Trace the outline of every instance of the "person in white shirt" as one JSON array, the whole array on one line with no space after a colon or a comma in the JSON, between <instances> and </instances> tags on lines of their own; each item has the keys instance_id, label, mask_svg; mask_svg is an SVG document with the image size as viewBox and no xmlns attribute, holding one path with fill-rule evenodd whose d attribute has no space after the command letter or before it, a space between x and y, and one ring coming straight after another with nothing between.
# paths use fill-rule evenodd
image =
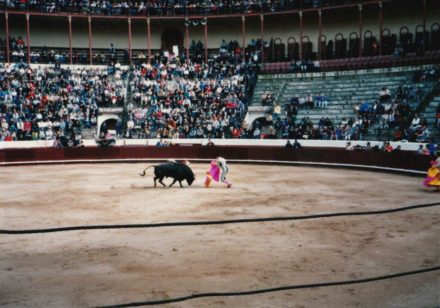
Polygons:
<instances>
[{"instance_id":1,"label":"person in white shirt","mask_svg":"<svg viewBox=\"0 0 440 308\"><path fill-rule=\"evenodd\" d=\"M411 125L413 129L420 127L421 124L421 120L419 116L417 115L419 114L416 114L413 119Z\"/></svg>"}]
</instances>

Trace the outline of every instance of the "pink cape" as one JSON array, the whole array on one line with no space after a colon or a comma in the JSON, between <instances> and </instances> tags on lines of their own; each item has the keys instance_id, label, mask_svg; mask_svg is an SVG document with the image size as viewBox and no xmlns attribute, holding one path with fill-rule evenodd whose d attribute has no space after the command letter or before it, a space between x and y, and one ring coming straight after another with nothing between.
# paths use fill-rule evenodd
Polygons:
<instances>
[{"instance_id":1,"label":"pink cape","mask_svg":"<svg viewBox=\"0 0 440 308\"><path fill-rule=\"evenodd\" d=\"M210 168L207 173L207 174L211 175L212 179L218 182L220 177L220 169L217 165L215 160L214 159L211 163Z\"/></svg>"}]
</instances>

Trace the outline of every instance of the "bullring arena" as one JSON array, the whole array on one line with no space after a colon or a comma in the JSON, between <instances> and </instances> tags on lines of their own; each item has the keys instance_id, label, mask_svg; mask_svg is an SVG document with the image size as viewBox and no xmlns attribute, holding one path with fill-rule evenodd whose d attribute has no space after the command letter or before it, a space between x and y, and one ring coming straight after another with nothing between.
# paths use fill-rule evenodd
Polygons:
<instances>
[{"instance_id":1,"label":"bullring arena","mask_svg":"<svg viewBox=\"0 0 440 308\"><path fill-rule=\"evenodd\" d=\"M440 0L9 0L0 2L0 307L184 307L243 308L440 307ZM152 167L141 177L146 167L175 160L160 171L190 180L170 187L154 186Z\"/></svg>"},{"instance_id":2,"label":"bullring arena","mask_svg":"<svg viewBox=\"0 0 440 308\"><path fill-rule=\"evenodd\" d=\"M420 187L422 176L366 170L272 163L263 164L230 162L231 190L216 182L209 190L203 186L203 179L210 162L206 159L190 163L197 179L191 186L164 188L153 188L152 170L144 179L138 175L152 161L87 164L13 164L1 169L1 218L0 306L62 307L131 306L147 304L165 304L169 307L338 307L352 306L373 307L433 307L439 304L439 194Z\"/></svg>"}]
</instances>

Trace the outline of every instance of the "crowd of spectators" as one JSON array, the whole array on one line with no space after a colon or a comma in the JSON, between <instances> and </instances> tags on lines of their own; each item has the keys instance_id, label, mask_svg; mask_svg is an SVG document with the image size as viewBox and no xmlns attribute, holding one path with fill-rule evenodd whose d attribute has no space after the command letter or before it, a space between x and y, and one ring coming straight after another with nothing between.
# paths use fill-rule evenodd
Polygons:
<instances>
[{"instance_id":1,"label":"crowd of spectators","mask_svg":"<svg viewBox=\"0 0 440 308\"><path fill-rule=\"evenodd\" d=\"M431 141L434 136L434 132L428 127L432 126L433 130L437 130L437 135L440 134L440 104L436 108L436 113L434 123L428 123L426 119L423 114L415 114L412 120L410 126L403 130L402 137L410 141L427 142ZM435 81L438 85L440 81L440 68L437 66L429 66L422 70L417 72L414 77L414 82L418 82Z\"/></svg>"},{"instance_id":2,"label":"crowd of spectators","mask_svg":"<svg viewBox=\"0 0 440 308\"><path fill-rule=\"evenodd\" d=\"M290 66L290 72L295 73L319 72L321 71L320 67L320 63L319 60L314 59L316 60L313 61L309 59L298 59L296 60L292 60Z\"/></svg>"},{"instance_id":3,"label":"crowd of spectators","mask_svg":"<svg viewBox=\"0 0 440 308\"><path fill-rule=\"evenodd\" d=\"M336 124L327 117L321 117L318 123L313 123L311 119L306 116L299 119L293 114L284 118L279 117L275 120L270 113L263 119L257 121L252 131L247 134L249 138L262 139L308 139L331 140L362 140L363 136L361 131L356 125L354 118L343 118L339 121Z\"/></svg>"},{"instance_id":4,"label":"crowd of spectators","mask_svg":"<svg viewBox=\"0 0 440 308\"><path fill-rule=\"evenodd\" d=\"M108 49L92 49L92 59L90 59L89 49L79 48L72 49L72 64L80 64L85 65L90 64L90 60L95 65L113 65L120 63L125 65L132 64L137 65L142 64L148 61L148 54L143 50L132 50L132 57L130 62L130 53L128 48L122 49L117 49L112 42ZM30 51L30 55L29 59L31 64L53 64L58 65L70 63L70 58L69 49L65 48L55 48L43 46L41 47L32 47ZM236 40L228 42L223 39L217 53L223 54L228 53L242 54L246 61L250 60L256 63L261 61L261 50L263 42L259 39L251 39L251 40L244 51ZM21 36L17 38L11 37L9 42L10 50L10 61L14 63L27 63L27 49ZM203 43L199 41L192 40L189 47L189 56L192 61L200 62L204 60L205 49ZM6 62L6 40L0 37L0 62ZM186 60L186 53L183 49L179 56L182 61ZM153 51L154 55L161 51Z\"/></svg>"},{"instance_id":5,"label":"crowd of spectators","mask_svg":"<svg viewBox=\"0 0 440 308\"><path fill-rule=\"evenodd\" d=\"M426 155L437 156L437 158L440 154L440 143L439 143L436 145L431 139L430 141L424 144L420 144L418 149L416 151L417 154L422 155Z\"/></svg>"},{"instance_id":6,"label":"crowd of spectators","mask_svg":"<svg viewBox=\"0 0 440 308\"><path fill-rule=\"evenodd\" d=\"M378 123L382 129L387 128L395 128L403 123L410 110L409 105L406 99L409 95L407 86L405 89L405 97L400 97L393 100L390 89L383 87L378 94L378 99L374 103L364 102L354 106L354 112L357 119L356 124L362 132L366 132L373 124ZM401 86L398 90L402 90Z\"/></svg>"},{"instance_id":7,"label":"crowd of spectators","mask_svg":"<svg viewBox=\"0 0 440 308\"><path fill-rule=\"evenodd\" d=\"M18 38L12 37L9 39L10 53L12 62L24 62L26 59L27 55L26 46L24 40L20 35ZM5 48L6 46L6 39L0 38L0 62L6 62Z\"/></svg>"},{"instance_id":8,"label":"crowd of spectators","mask_svg":"<svg viewBox=\"0 0 440 308\"><path fill-rule=\"evenodd\" d=\"M251 56L247 62L232 46L221 50L218 54L211 54L207 64L198 56L185 60L184 55L176 56L167 52L163 52L155 56L151 64L146 63L135 67L130 83L130 90L133 102L128 105L129 115L126 137L153 138L240 138L243 134L243 119L247 112L248 100L255 83L258 66Z\"/></svg>"},{"instance_id":9,"label":"crowd of spectators","mask_svg":"<svg viewBox=\"0 0 440 308\"><path fill-rule=\"evenodd\" d=\"M380 144L376 144L373 147L369 141L364 145L357 144L353 144L349 140L346 144L345 149L349 151L357 150L366 151L372 151L388 153L398 153L403 150L401 145L393 146L390 141L385 141ZM440 144L435 144L432 140L424 144L420 144L418 148L415 152L416 154L421 155L432 156L436 156L440 155Z\"/></svg>"},{"instance_id":10,"label":"crowd of spectators","mask_svg":"<svg viewBox=\"0 0 440 308\"><path fill-rule=\"evenodd\" d=\"M392 92L386 87L382 87L378 94L378 99L373 103L364 102L355 106L356 121L355 124L361 133L365 133L368 129L374 125L379 129L391 129L393 132L393 140L404 140L422 142L426 142L430 140L432 136L428 123L422 114L414 114L414 109L420 102L425 93L415 84L409 85L402 85L398 87ZM434 67L429 67L416 73L414 77L414 82L429 81L438 81L440 74L439 68ZM414 116L409 126L407 125L412 116Z\"/></svg>"},{"instance_id":11,"label":"crowd of spectators","mask_svg":"<svg viewBox=\"0 0 440 308\"><path fill-rule=\"evenodd\" d=\"M36 48L32 47L30 51L30 63L34 64L38 64L42 63L47 64L54 64L58 65L70 63L70 59L69 50L65 48L53 48L44 46ZM10 54L10 61L14 63L27 63L27 49L23 39L20 35L19 38L11 37L9 42ZM92 62L96 65L112 65L119 62L118 56L115 49L112 44L108 51L96 50L92 53ZM72 64L90 64L89 51L84 49L73 49L72 58ZM6 62L6 39L0 38L0 62ZM122 62L127 63L129 62L128 48L119 57ZM138 53L134 56L142 60L140 54L143 53ZM145 61L146 56L144 56L143 61Z\"/></svg>"},{"instance_id":12,"label":"crowd of spectators","mask_svg":"<svg viewBox=\"0 0 440 308\"><path fill-rule=\"evenodd\" d=\"M318 123L313 124L309 117L304 117L299 120L296 117L300 108L324 108L328 107L329 98L320 94L316 95L309 94L304 97L292 97L289 103L284 106L284 111L281 107L274 99L273 94L266 90L262 95L262 105L271 107L267 111L267 115L265 119L257 123L253 133L251 133L253 138L284 138L313 139L342 140L346 137L339 134L334 134L340 130L336 131L334 125L328 117L322 117ZM345 129L346 125L344 117L340 124ZM280 116L284 113L285 115L284 119Z\"/></svg>"},{"instance_id":13,"label":"crowd of spectators","mask_svg":"<svg viewBox=\"0 0 440 308\"><path fill-rule=\"evenodd\" d=\"M296 119L299 108L327 108L330 99L320 94L301 97L293 97L284 110L286 117L282 117L283 110L268 90L263 93L262 104L271 107L266 118L259 121L251 128L244 121L250 96L255 85L262 41L252 39L244 56L237 42L222 42L218 52L209 54L208 63L204 61L203 43L193 41L190 48L191 54L189 60L184 52L178 55L163 51L154 55L149 64L146 59L129 70L122 70L119 64L111 65L104 69L84 68L66 69L59 66L29 67L21 61L13 65L1 65L0 70L0 117L1 123L0 140L57 140L59 146L63 146L67 137L73 145L81 145L81 128L93 128L97 125L98 107L125 106L125 80L129 80L129 100L127 106L128 118L125 124L118 120L115 131L119 137L136 138L269 138L343 140L362 140L368 128L375 124L383 128L396 128L395 140L406 139L410 141L429 142L431 135L423 116L415 116L409 128L403 127L412 111L410 102L419 100L422 94L417 86L403 84L392 92L385 87L380 90L376 102L356 105L354 118L343 118L336 123L323 116L316 124L307 117ZM417 80L438 79L438 69L427 69L416 76ZM23 50L25 42L21 38L11 40L13 48ZM109 51L113 58L115 48L112 44Z\"/></svg>"},{"instance_id":14,"label":"crowd of spectators","mask_svg":"<svg viewBox=\"0 0 440 308\"><path fill-rule=\"evenodd\" d=\"M24 64L0 65L0 118L1 124L0 141L25 140L56 140L57 146L72 145L81 145L81 128L94 128L97 124L98 108L112 106L123 106L125 97L124 79L124 72L117 68L113 68L110 72L106 69L81 68L71 69L64 69L57 67L45 67L41 66L32 68Z\"/></svg>"},{"instance_id":15,"label":"crowd of spectators","mask_svg":"<svg viewBox=\"0 0 440 308\"><path fill-rule=\"evenodd\" d=\"M253 131L247 135L253 138L288 138L338 140L363 140L369 129L374 126L380 129L390 129L394 132L393 141L406 140L414 142L429 142L433 135L424 116L416 114L408 128L407 124L414 111L414 107L418 105L424 93L416 84L398 86L393 92L385 86L378 91L378 99L373 103L364 102L354 106L355 117L342 118L335 124L329 118L323 117L315 124L307 117L296 119L299 108L327 108L329 99L321 94L315 95L309 94L304 97L292 97L290 102L284 106L286 116L283 120L279 116L279 106L270 91L264 91L261 98L262 105L271 107L265 119L258 121ZM434 67L430 67L416 73L414 81L438 80L439 70ZM436 119L435 128L440 121ZM438 113L440 113L440 106L438 109Z\"/></svg>"},{"instance_id":16,"label":"crowd of spectators","mask_svg":"<svg viewBox=\"0 0 440 308\"><path fill-rule=\"evenodd\" d=\"M408 132L405 131L406 124L413 111L415 105L419 103L423 94L421 89L413 85L405 85L403 86L399 86L392 94L391 90L386 87L382 87L379 91L377 100L373 103L365 102L355 105L354 110L356 116L356 120L355 124L363 134L367 132L368 129L374 125L379 129L392 129L395 133L393 137L395 140L408 139Z\"/></svg>"},{"instance_id":17,"label":"crowd of spectators","mask_svg":"<svg viewBox=\"0 0 440 308\"><path fill-rule=\"evenodd\" d=\"M329 6L351 3L357 3L357 0L277 0L273 1L261 0L247 0L243 1L221 0L159 0L155 1L151 0L54 0L50 1L36 0L0 0L0 7L6 8L12 10L25 10L49 13L64 12L104 15L145 15L162 16L185 15L229 14L236 13L275 12L296 9Z\"/></svg>"},{"instance_id":18,"label":"crowd of spectators","mask_svg":"<svg viewBox=\"0 0 440 308\"><path fill-rule=\"evenodd\" d=\"M330 98L319 93L318 95L313 95L310 93L305 96L294 96L291 98L289 103L284 106L287 116L297 115L298 109L318 109L327 108L329 103ZM261 102L263 106L268 106L272 108L268 112L272 112L272 116L276 119L281 113L281 108L278 102L276 102L274 97L270 90L266 89L261 96Z\"/></svg>"},{"instance_id":19,"label":"crowd of spectators","mask_svg":"<svg viewBox=\"0 0 440 308\"><path fill-rule=\"evenodd\" d=\"M304 96L296 96L292 97L290 101L290 105L295 109L303 109L307 108L312 109L327 108L329 103L330 98L320 93L316 95L312 95L310 92L308 95Z\"/></svg>"}]
</instances>

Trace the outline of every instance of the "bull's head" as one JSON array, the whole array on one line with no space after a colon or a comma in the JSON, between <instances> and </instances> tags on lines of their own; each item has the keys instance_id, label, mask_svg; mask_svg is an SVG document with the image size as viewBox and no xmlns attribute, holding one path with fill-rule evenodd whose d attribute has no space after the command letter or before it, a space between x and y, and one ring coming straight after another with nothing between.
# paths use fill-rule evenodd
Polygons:
<instances>
[{"instance_id":1,"label":"bull's head","mask_svg":"<svg viewBox=\"0 0 440 308\"><path fill-rule=\"evenodd\" d=\"M192 176L191 176L186 179L189 186L191 186L195 179L193 174Z\"/></svg>"},{"instance_id":2,"label":"bull's head","mask_svg":"<svg viewBox=\"0 0 440 308\"><path fill-rule=\"evenodd\" d=\"M184 164L185 165L182 165L184 170L185 178L189 186L194 182L195 178L194 174L190 167L188 165Z\"/></svg>"}]
</instances>

